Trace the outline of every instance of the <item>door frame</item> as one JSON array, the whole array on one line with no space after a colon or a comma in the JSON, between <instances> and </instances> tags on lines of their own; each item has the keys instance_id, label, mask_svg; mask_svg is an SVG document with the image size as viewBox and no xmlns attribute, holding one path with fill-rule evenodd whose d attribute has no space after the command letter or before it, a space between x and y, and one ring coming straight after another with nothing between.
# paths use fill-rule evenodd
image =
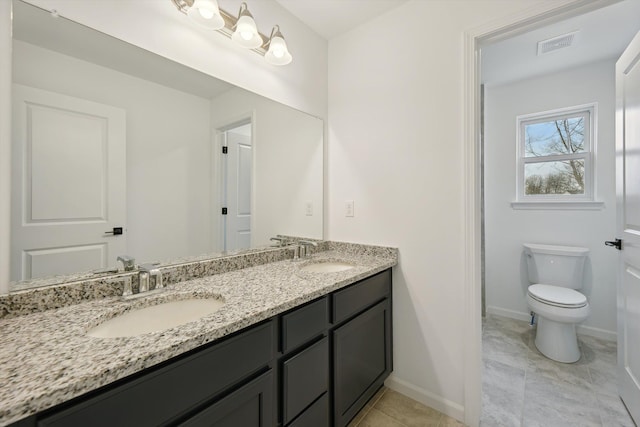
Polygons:
<instances>
[{"instance_id":1,"label":"door frame","mask_svg":"<svg viewBox=\"0 0 640 427\"><path fill-rule=\"evenodd\" d=\"M464 421L467 426L478 427L481 415L482 383L482 356L481 265L481 181L480 173L482 157L480 139L480 102L481 62L480 47L506 39L543 26L620 2L621 0L559 0L552 6L541 4L535 5L519 13L501 18L484 25L464 31L464 85L463 90L464 100L463 109L464 221L463 225L465 242L464 258Z\"/></svg>"},{"instance_id":2,"label":"door frame","mask_svg":"<svg viewBox=\"0 0 640 427\"><path fill-rule=\"evenodd\" d=\"M221 148L223 144L223 134L230 129L247 124L251 124L252 162L252 168L255 168L256 156L256 112L254 110L225 119L212 125L211 174L211 189L212 195L210 203L213 216L211 231L211 247L216 251L220 251L224 242L223 238L225 230L225 222L220 214L223 201L223 193L220 191L225 180L226 168L222 169L223 159L221 152ZM256 187L255 173L252 173L251 182L252 187L251 198L252 213L250 225L251 229L254 230L255 212L255 185ZM214 194L218 194L217 198Z\"/></svg>"}]
</instances>

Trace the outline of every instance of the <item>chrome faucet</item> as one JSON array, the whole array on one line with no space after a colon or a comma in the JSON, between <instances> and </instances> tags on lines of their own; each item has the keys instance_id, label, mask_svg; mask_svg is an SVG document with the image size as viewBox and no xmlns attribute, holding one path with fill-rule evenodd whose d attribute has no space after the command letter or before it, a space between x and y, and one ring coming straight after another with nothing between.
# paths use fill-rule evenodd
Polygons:
<instances>
[{"instance_id":1,"label":"chrome faucet","mask_svg":"<svg viewBox=\"0 0 640 427\"><path fill-rule=\"evenodd\" d=\"M290 241L283 244L283 246L292 247L293 251L293 261L296 261L300 259L300 255L301 247L298 243L297 241Z\"/></svg>"},{"instance_id":2,"label":"chrome faucet","mask_svg":"<svg viewBox=\"0 0 640 427\"><path fill-rule=\"evenodd\" d=\"M299 240L298 243L300 246L300 252L299 256L303 258L311 255L310 248L311 247L317 248L318 246L317 242L306 240Z\"/></svg>"},{"instance_id":3,"label":"chrome faucet","mask_svg":"<svg viewBox=\"0 0 640 427\"><path fill-rule=\"evenodd\" d=\"M122 255L117 257L117 261L119 261L123 263L124 272L125 271L133 271L135 268L135 258L127 255Z\"/></svg>"},{"instance_id":4,"label":"chrome faucet","mask_svg":"<svg viewBox=\"0 0 640 427\"><path fill-rule=\"evenodd\" d=\"M155 278L155 287L154 289L158 290L164 288L163 283L162 274L160 270L156 264L144 264L139 267L140 270L139 275L139 291L140 293L149 291L150 283L150 278Z\"/></svg>"}]
</instances>

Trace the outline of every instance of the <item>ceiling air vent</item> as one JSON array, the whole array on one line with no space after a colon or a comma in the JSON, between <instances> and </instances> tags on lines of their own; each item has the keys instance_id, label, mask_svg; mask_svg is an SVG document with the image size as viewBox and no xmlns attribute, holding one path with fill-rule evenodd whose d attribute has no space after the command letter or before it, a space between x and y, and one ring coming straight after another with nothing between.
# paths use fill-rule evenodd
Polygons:
<instances>
[{"instance_id":1,"label":"ceiling air vent","mask_svg":"<svg viewBox=\"0 0 640 427\"><path fill-rule=\"evenodd\" d=\"M574 41L578 31L554 37L550 39L539 41L537 45L538 47L538 55L542 55L550 52L565 48L570 47Z\"/></svg>"}]
</instances>

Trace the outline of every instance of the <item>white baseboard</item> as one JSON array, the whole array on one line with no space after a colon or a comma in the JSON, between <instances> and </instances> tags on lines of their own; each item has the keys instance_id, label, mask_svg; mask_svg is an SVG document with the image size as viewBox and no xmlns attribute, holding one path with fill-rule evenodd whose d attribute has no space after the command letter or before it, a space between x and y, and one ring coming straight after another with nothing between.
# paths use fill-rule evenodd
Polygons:
<instances>
[{"instance_id":1,"label":"white baseboard","mask_svg":"<svg viewBox=\"0 0 640 427\"><path fill-rule=\"evenodd\" d=\"M593 337L609 341L616 342L617 340L617 333L615 332L589 326L582 325L578 325L575 331L579 334ZM486 309L487 313L518 320L530 322L530 314L488 305Z\"/></svg>"},{"instance_id":2,"label":"white baseboard","mask_svg":"<svg viewBox=\"0 0 640 427\"><path fill-rule=\"evenodd\" d=\"M446 399L420 387L414 385L398 378L392 374L385 382L385 386L417 401L423 404L439 411L451 417L463 422L464 418L464 406Z\"/></svg>"},{"instance_id":3,"label":"white baseboard","mask_svg":"<svg viewBox=\"0 0 640 427\"><path fill-rule=\"evenodd\" d=\"M487 306L485 311L489 314L494 314L500 316L523 321L530 322L531 318L530 314L528 313L511 310L493 306Z\"/></svg>"},{"instance_id":4,"label":"white baseboard","mask_svg":"<svg viewBox=\"0 0 640 427\"><path fill-rule=\"evenodd\" d=\"M593 327L582 325L577 325L577 333L580 335L584 335L593 337L613 342L617 342L617 333L615 332Z\"/></svg>"}]
</instances>

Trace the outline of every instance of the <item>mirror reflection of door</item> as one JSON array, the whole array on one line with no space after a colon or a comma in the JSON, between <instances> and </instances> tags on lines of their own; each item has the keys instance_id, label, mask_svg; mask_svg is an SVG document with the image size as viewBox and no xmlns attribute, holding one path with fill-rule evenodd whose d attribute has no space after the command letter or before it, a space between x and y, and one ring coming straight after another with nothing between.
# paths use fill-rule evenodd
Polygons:
<instances>
[{"instance_id":1,"label":"mirror reflection of door","mask_svg":"<svg viewBox=\"0 0 640 427\"><path fill-rule=\"evenodd\" d=\"M126 234L116 235L111 234L114 227L126 227L126 135L125 110L26 86L13 84L12 189L11 280L15 281L91 270L115 266L117 256L126 253Z\"/></svg>"},{"instance_id":2,"label":"mirror reflection of door","mask_svg":"<svg viewBox=\"0 0 640 427\"><path fill-rule=\"evenodd\" d=\"M227 213L223 217L223 251L230 251L251 248L252 182L252 170L253 156L251 123L245 122L226 129L222 136L222 144L226 152L222 157L223 169L222 198L223 196L222 206L227 208Z\"/></svg>"}]
</instances>

